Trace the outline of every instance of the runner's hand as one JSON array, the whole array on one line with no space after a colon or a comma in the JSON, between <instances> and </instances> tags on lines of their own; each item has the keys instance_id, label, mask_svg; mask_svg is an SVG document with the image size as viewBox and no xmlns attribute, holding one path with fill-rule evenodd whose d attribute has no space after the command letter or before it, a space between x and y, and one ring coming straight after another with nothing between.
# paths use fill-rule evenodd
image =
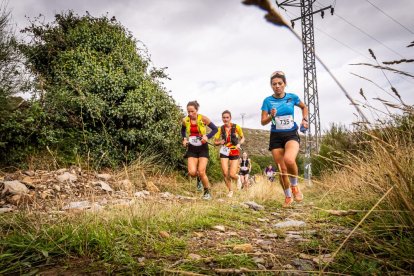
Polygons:
<instances>
[{"instance_id":1,"label":"runner's hand","mask_svg":"<svg viewBox=\"0 0 414 276\"><path fill-rule=\"evenodd\" d=\"M201 138L202 142L207 143L208 142L208 138L207 135L203 135Z\"/></svg>"},{"instance_id":2,"label":"runner's hand","mask_svg":"<svg viewBox=\"0 0 414 276\"><path fill-rule=\"evenodd\" d=\"M187 139L185 138L184 138L182 143L184 147L187 147L188 143Z\"/></svg>"},{"instance_id":3,"label":"runner's hand","mask_svg":"<svg viewBox=\"0 0 414 276\"><path fill-rule=\"evenodd\" d=\"M301 125L303 125L307 130L309 125L308 122L306 120L302 120Z\"/></svg>"},{"instance_id":4,"label":"runner's hand","mask_svg":"<svg viewBox=\"0 0 414 276\"><path fill-rule=\"evenodd\" d=\"M269 114L273 117L275 117L277 113L277 109L276 108L272 108L271 110L271 114Z\"/></svg>"}]
</instances>

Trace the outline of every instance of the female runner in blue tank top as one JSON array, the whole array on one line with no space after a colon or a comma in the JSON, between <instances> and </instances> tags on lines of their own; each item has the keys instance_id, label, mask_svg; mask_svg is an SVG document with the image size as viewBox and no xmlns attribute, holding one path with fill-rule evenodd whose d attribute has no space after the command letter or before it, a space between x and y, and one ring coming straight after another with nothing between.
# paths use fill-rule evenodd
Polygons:
<instances>
[{"instance_id":1,"label":"female runner in blue tank top","mask_svg":"<svg viewBox=\"0 0 414 276\"><path fill-rule=\"evenodd\" d=\"M278 165L281 175L280 179L285 193L285 200L284 207L288 207L293 202L292 193L295 201L303 201L303 195L299 190L297 177L298 173L298 168L296 162L296 158L299 151L299 145L300 139L298 133L298 126L294 120L294 107L297 106L302 109L302 119L301 124L304 128L308 128L308 109L304 103L299 98L296 94L285 92L286 82L285 74L281 71L276 71L271 75L270 82L274 94L264 99L261 109L261 124L266 125L271 122L271 130L269 148L272 154L274 160Z\"/></svg>"}]
</instances>

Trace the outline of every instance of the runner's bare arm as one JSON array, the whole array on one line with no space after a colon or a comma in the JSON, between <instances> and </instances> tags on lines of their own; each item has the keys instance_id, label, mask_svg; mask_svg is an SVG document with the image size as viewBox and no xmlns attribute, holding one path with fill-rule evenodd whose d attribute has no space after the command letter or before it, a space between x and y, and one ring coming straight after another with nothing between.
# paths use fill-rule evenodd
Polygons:
<instances>
[{"instance_id":1,"label":"runner's bare arm","mask_svg":"<svg viewBox=\"0 0 414 276\"><path fill-rule=\"evenodd\" d=\"M269 113L267 111L263 110L262 109L261 118L261 123L263 126L269 124L267 123L271 122L271 117Z\"/></svg>"},{"instance_id":2,"label":"runner's bare arm","mask_svg":"<svg viewBox=\"0 0 414 276\"><path fill-rule=\"evenodd\" d=\"M302 125L306 128L308 128L308 108L301 100L298 105L298 107L302 109L302 120L301 125Z\"/></svg>"}]
</instances>

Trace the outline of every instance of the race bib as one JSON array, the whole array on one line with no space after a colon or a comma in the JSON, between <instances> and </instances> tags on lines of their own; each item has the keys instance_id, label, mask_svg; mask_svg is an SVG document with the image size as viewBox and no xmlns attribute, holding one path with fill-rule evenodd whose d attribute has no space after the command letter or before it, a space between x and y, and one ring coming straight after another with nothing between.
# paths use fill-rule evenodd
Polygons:
<instances>
[{"instance_id":1,"label":"race bib","mask_svg":"<svg viewBox=\"0 0 414 276\"><path fill-rule=\"evenodd\" d=\"M189 143L194 146L200 146L202 145L202 141L201 141L200 137L196 136L190 136L189 139Z\"/></svg>"},{"instance_id":2,"label":"race bib","mask_svg":"<svg viewBox=\"0 0 414 276\"><path fill-rule=\"evenodd\" d=\"M247 171L248 169L248 167L244 166L242 167L241 168L242 171Z\"/></svg>"},{"instance_id":3,"label":"race bib","mask_svg":"<svg viewBox=\"0 0 414 276\"><path fill-rule=\"evenodd\" d=\"M220 149L220 154L222 154L226 156L229 156L230 152L230 149L228 147L224 146L223 145Z\"/></svg>"},{"instance_id":4,"label":"race bib","mask_svg":"<svg viewBox=\"0 0 414 276\"><path fill-rule=\"evenodd\" d=\"M282 116L277 116L275 117L275 121L276 129L290 129L294 127L294 123L293 116L291 115L286 115Z\"/></svg>"}]
</instances>

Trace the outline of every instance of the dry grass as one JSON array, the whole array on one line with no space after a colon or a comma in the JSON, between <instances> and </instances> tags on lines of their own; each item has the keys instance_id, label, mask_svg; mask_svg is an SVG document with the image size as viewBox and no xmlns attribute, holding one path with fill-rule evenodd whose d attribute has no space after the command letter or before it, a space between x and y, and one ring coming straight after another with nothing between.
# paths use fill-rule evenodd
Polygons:
<instances>
[{"instance_id":1,"label":"dry grass","mask_svg":"<svg viewBox=\"0 0 414 276\"><path fill-rule=\"evenodd\" d=\"M315 193L323 194L319 199L319 204L336 209L359 209L366 210L365 216L355 223L355 228L361 228L366 235L364 245L354 250L362 252L363 259L379 263L384 271L397 271L405 273L413 272L414 262L411 256L412 251L406 249L414 247L414 239L411 233L414 229L414 155L414 142L412 138L413 126L412 120L408 125L408 130L393 126L389 126L364 130L365 140L365 148L361 154L344 156L342 169L323 175ZM345 244L352 235L352 232L337 249L336 254ZM372 253L367 254L366 249ZM342 250L344 255L346 250Z\"/></svg>"}]
</instances>

